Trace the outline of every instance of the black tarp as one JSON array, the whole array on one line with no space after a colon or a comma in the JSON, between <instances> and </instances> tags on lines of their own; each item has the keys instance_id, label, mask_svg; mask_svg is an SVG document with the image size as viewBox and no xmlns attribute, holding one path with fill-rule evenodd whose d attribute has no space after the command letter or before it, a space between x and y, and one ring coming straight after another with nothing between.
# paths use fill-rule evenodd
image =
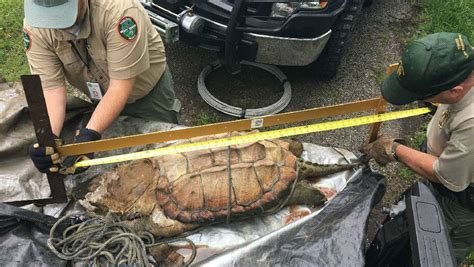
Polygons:
<instances>
[{"instance_id":1,"label":"black tarp","mask_svg":"<svg viewBox=\"0 0 474 267\"><path fill-rule=\"evenodd\" d=\"M0 245L1 249L0 258L0 266L65 266L67 262L56 257L49 249L46 244L49 233L50 227L56 222L56 218L36 212L11 206L6 204L0 204Z\"/></svg>"}]
</instances>

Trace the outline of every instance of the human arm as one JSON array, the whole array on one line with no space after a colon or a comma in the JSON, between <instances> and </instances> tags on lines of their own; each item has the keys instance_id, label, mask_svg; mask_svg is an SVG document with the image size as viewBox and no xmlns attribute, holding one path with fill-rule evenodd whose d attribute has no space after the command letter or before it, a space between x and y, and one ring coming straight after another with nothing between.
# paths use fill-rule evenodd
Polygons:
<instances>
[{"instance_id":1,"label":"human arm","mask_svg":"<svg viewBox=\"0 0 474 267\"><path fill-rule=\"evenodd\" d=\"M471 118L458 124L452 128L449 139L446 144L446 146L436 162L434 163L433 170L435 174L443 185L452 191L457 192L465 190L470 184L474 184L474 118ZM464 114L468 114L473 110L469 110Z\"/></svg>"},{"instance_id":2,"label":"human arm","mask_svg":"<svg viewBox=\"0 0 474 267\"><path fill-rule=\"evenodd\" d=\"M49 117L50 117L51 125L53 132L56 136L60 135L65 116L66 102L66 98L65 79L63 66L65 63L61 62L56 52L57 49L54 46L54 41L50 32L46 29L31 28L24 22L23 35L23 39L25 47L25 51L30 69L31 74L36 74L40 76L42 86Z\"/></svg>"},{"instance_id":3,"label":"human arm","mask_svg":"<svg viewBox=\"0 0 474 267\"><path fill-rule=\"evenodd\" d=\"M395 157L401 162L407 166L416 173L429 180L436 183L440 183L452 191L459 192L463 190L473 182L474 166L474 145L472 136L474 136L474 122L470 120L459 126L451 134L450 139L439 157L418 151L401 144L396 144L395 139L385 136L381 136L375 141L364 146L362 150L366 157L364 158L374 158L379 164L384 165L389 162L396 161Z\"/></svg>"},{"instance_id":4,"label":"human arm","mask_svg":"<svg viewBox=\"0 0 474 267\"><path fill-rule=\"evenodd\" d=\"M23 42L31 73L36 74L40 76L44 95L52 130L54 135L59 136L64 123L66 104L66 94L63 70L62 64L55 52L52 38L45 29L33 29L24 23L23 34ZM61 160L54 147L40 146L37 142L29 147L28 153L35 166L40 172L57 171ZM58 145L63 142L59 138L55 140Z\"/></svg>"},{"instance_id":5,"label":"human arm","mask_svg":"<svg viewBox=\"0 0 474 267\"><path fill-rule=\"evenodd\" d=\"M44 91L44 95L52 130L55 135L59 137L63 126L65 117L66 109L67 96L65 87L57 87L45 90Z\"/></svg>"},{"instance_id":6,"label":"human arm","mask_svg":"<svg viewBox=\"0 0 474 267\"><path fill-rule=\"evenodd\" d=\"M394 150L394 152L398 158L398 161L404 164L413 171L417 174L431 181L436 183L440 183L440 182L433 170L434 163L438 160L438 157L425 153L416 150L404 145L398 145Z\"/></svg>"},{"instance_id":7,"label":"human arm","mask_svg":"<svg viewBox=\"0 0 474 267\"><path fill-rule=\"evenodd\" d=\"M108 90L95 109L90 120L85 128L91 129L101 134L106 130L119 115L123 109L126 104L134 85L135 77L130 79L122 80L111 79Z\"/></svg>"},{"instance_id":8,"label":"human arm","mask_svg":"<svg viewBox=\"0 0 474 267\"><path fill-rule=\"evenodd\" d=\"M75 143L87 142L100 140L102 134L119 115L127 102L128 98L133 87L135 78L131 79L123 80L111 80L110 85L106 93L94 111L91 118L85 128L80 129L74 140ZM93 159L95 154L90 153L85 155L72 156L65 159L60 170L61 173L66 174L77 174L86 171L88 167L75 168L75 163L82 160Z\"/></svg>"},{"instance_id":9,"label":"human arm","mask_svg":"<svg viewBox=\"0 0 474 267\"><path fill-rule=\"evenodd\" d=\"M96 107L93 114L86 127L102 134L119 115L130 99L136 78L142 73L150 68L149 62L145 23L143 16L137 8L127 8L121 14L117 13L109 13L104 21L102 29L105 35L106 57L110 81L108 87L104 96Z\"/></svg>"},{"instance_id":10,"label":"human arm","mask_svg":"<svg viewBox=\"0 0 474 267\"><path fill-rule=\"evenodd\" d=\"M58 137L62 129L65 115L66 99L66 93L64 87L59 87L57 88L48 89L44 91L44 97L51 126L53 133L56 137L55 141L57 145L61 145L62 141ZM56 152L55 147L41 146L37 143L33 143L28 149L28 153L36 168L41 172L45 173L48 171L54 172L58 170L61 162L60 155Z\"/></svg>"},{"instance_id":11,"label":"human arm","mask_svg":"<svg viewBox=\"0 0 474 267\"><path fill-rule=\"evenodd\" d=\"M388 136L382 135L372 142L364 146L362 149L366 159L374 158L375 161L381 165L385 165L390 162L398 161L404 164L415 172L431 181L439 183L433 169L434 168L434 164L438 158L432 155L415 150L405 145L405 142L401 139L396 139Z\"/></svg>"},{"instance_id":12,"label":"human arm","mask_svg":"<svg viewBox=\"0 0 474 267\"><path fill-rule=\"evenodd\" d=\"M470 184L474 183L474 118L470 118L459 123L451 125L449 133L449 139L441 153L438 157L401 146L398 146L395 151L400 161L407 165L411 169L425 178L433 182L440 183L451 191L458 192L465 190ZM463 114L469 114L469 111Z\"/></svg>"}]
</instances>

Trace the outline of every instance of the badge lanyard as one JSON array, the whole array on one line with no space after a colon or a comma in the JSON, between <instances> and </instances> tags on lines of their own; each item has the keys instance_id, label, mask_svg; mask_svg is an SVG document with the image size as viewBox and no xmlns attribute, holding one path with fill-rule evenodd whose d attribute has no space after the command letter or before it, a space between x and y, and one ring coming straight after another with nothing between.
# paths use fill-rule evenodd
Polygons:
<instances>
[{"instance_id":1,"label":"badge lanyard","mask_svg":"<svg viewBox=\"0 0 474 267\"><path fill-rule=\"evenodd\" d=\"M73 41L71 40L68 41L73 49L75 53L80 59L84 64L89 72L90 72L90 66L89 61L90 59L87 47L88 45L87 41L85 38L84 40L86 48L86 55L85 59L84 59Z\"/></svg>"},{"instance_id":2,"label":"badge lanyard","mask_svg":"<svg viewBox=\"0 0 474 267\"><path fill-rule=\"evenodd\" d=\"M84 39L85 45L85 58L82 56L74 42L71 40L68 41L73 49L75 54L77 55L86 67L87 71L94 80L94 81L90 82L86 82L87 87L90 93L90 95L93 101L99 101L102 97L102 91L99 84L98 83L96 78L92 72L90 68L90 63L91 59L88 50L89 49L87 39Z\"/></svg>"}]
</instances>

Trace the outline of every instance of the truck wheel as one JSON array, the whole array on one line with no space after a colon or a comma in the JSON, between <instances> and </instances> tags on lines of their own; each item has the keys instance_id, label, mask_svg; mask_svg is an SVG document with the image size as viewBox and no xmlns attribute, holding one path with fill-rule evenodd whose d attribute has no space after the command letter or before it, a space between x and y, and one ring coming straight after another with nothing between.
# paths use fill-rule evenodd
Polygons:
<instances>
[{"instance_id":1,"label":"truck wheel","mask_svg":"<svg viewBox=\"0 0 474 267\"><path fill-rule=\"evenodd\" d=\"M345 50L348 45L350 36L359 15L364 4L365 0L348 0L346 8L339 16L336 21L332 30L331 36L322 53L314 64L314 68L316 69L317 76L322 80L327 80L333 78L336 74Z\"/></svg>"}]
</instances>

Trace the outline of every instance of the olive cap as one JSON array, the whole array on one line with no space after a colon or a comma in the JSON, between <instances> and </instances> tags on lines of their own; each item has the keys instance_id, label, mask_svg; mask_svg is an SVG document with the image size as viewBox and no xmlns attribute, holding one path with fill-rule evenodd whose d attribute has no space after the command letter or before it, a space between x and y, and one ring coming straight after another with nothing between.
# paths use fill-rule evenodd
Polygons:
<instances>
[{"instance_id":1,"label":"olive cap","mask_svg":"<svg viewBox=\"0 0 474 267\"><path fill-rule=\"evenodd\" d=\"M389 102L396 105L407 104L414 101L426 99L443 91L451 89L457 85L461 84L471 73L474 69L474 54L471 46L466 36L458 33L439 32L411 42L403 53L397 70L390 74L388 78L384 81L381 87L381 92L384 98Z\"/></svg>"}]
</instances>

